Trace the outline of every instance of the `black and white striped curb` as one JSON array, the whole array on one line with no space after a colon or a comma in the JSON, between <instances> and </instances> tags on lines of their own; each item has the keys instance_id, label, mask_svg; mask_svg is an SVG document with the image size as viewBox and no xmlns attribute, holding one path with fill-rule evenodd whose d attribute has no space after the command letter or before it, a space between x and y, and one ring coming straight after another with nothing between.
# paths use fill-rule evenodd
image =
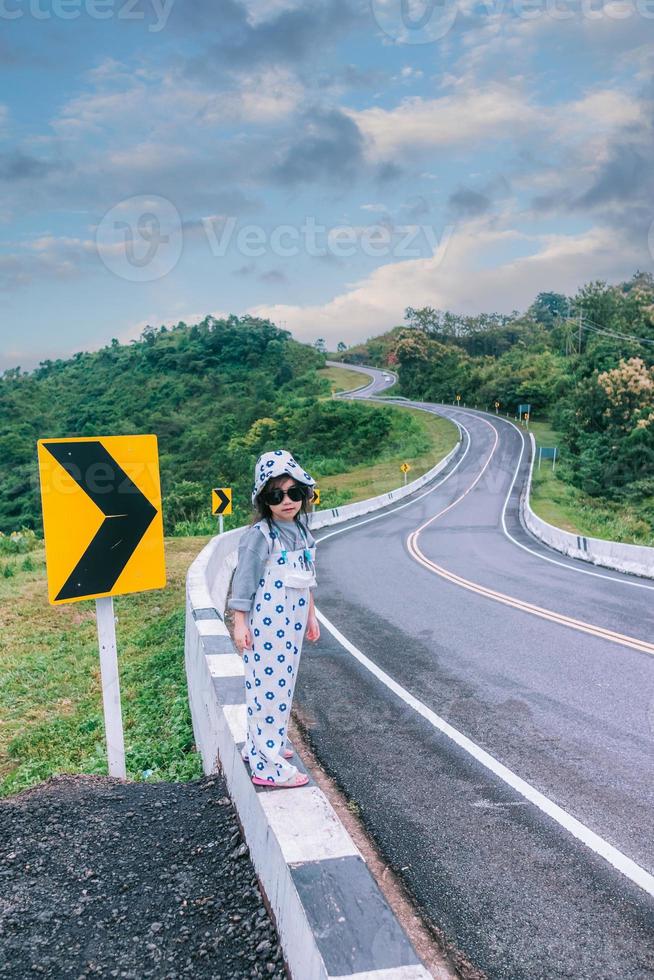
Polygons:
<instances>
[{"instance_id":1,"label":"black and white striped curb","mask_svg":"<svg viewBox=\"0 0 654 980\"><path fill-rule=\"evenodd\" d=\"M242 825L254 867L270 902L291 975L299 980L336 977L417 980L430 977L380 891L363 858L309 771L309 784L285 792L252 785L248 765L241 757L246 722L242 660L219 628L224 626L215 608L192 609L187 666L196 733L204 757L220 762ZM300 771L306 771L299 757L293 759Z\"/></svg>"},{"instance_id":2,"label":"black and white striped curb","mask_svg":"<svg viewBox=\"0 0 654 980\"><path fill-rule=\"evenodd\" d=\"M246 716L243 660L234 648L223 618L229 586L237 555L238 541L245 528L241 527L212 539L188 569L187 582L185 661L194 735L207 774L221 767L242 826L255 870L272 909L288 966L294 980L325 980L338 977L350 980L427 980L431 977L378 887L364 859L326 797L296 754L294 764L310 778L306 785L285 791L256 786L251 782L249 767L240 754L245 746ZM431 481L457 453L460 443L448 456L421 478L391 493L311 516L311 528L334 524L388 505Z\"/></svg>"}]
</instances>

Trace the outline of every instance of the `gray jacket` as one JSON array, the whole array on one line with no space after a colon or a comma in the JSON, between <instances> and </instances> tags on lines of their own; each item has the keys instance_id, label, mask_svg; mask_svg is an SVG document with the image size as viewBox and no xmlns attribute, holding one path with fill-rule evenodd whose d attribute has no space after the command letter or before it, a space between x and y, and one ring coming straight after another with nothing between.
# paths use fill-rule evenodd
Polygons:
<instances>
[{"instance_id":1,"label":"gray jacket","mask_svg":"<svg viewBox=\"0 0 654 980\"><path fill-rule=\"evenodd\" d=\"M265 564L271 552L272 540L262 534L258 527L253 525L244 532L240 540L238 551L238 562L232 581L232 593L227 605L231 609L249 611L264 571ZM314 546L316 542L307 526L306 519L300 518L307 535L306 542L295 520L291 521L271 521L273 528L278 532L282 548L290 551ZM266 526L265 519L262 523L265 530Z\"/></svg>"}]
</instances>

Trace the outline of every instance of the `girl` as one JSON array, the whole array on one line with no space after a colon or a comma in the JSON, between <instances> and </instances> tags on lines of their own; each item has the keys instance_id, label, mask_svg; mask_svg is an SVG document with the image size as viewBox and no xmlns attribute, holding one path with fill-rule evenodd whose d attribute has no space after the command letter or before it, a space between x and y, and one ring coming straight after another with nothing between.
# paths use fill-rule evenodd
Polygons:
<instances>
[{"instance_id":1,"label":"girl","mask_svg":"<svg viewBox=\"0 0 654 980\"><path fill-rule=\"evenodd\" d=\"M244 659L247 714L247 732L243 758L250 763L253 783L277 788L301 786L308 782L308 777L287 761L294 753L285 747L297 671L305 632L308 640L317 641L320 633L311 590L315 587L315 541L307 525L307 503L312 498L315 482L285 449L262 454L256 462L252 500L256 513L253 523L241 536L229 607L234 610L234 641Z\"/></svg>"}]
</instances>

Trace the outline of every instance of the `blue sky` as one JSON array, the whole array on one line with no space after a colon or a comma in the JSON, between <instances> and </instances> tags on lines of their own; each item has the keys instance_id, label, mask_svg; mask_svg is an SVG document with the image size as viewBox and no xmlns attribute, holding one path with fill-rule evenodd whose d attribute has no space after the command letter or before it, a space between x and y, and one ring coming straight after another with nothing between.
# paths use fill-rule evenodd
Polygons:
<instances>
[{"instance_id":1,"label":"blue sky","mask_svg":"<svg viewBox=\"0 0 654 980\"><path fill-rule=\"evenodd\" d=\"M639 269L652 272L654 120L654 0L484 0L404 0L381 0L212 0L4 0L0 5L0 182L0 369L101 347L115 337L127 343L147 326L231 313L267 316L302 340L353 343L402 322L405 307L429 305L463 312L523 310L540 290L572 292L588 280L620 281Z\"/></svg>"}]
</instances>

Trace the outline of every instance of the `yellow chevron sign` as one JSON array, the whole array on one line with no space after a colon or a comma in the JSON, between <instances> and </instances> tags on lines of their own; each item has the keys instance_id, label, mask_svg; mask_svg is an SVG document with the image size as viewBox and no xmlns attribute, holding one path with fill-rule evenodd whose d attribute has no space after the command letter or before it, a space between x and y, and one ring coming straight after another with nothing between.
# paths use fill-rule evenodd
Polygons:
<instances>
[{"instance_id":1,"label":"yellow chevron sign","mask_svg":"<svg viewBox=\"0 0 654 980\"><path fill-rule=\"evenodd\" d=\"M37 445L45 542L49 601L54 605L162 588L166 585L162 512L157 443L156 435L39 439Z\"/></svg>"},{"instance_id":2,"label":"yellow chevron sign","mask_svg":"<svg viewBox=\"0 0 654 980\"><path fill-rule=\"evenodd\" d=\"M411 468L409 464L405 463L404 463L402 464L401 464L400 468L403 473L407 473L410 469Z\"/></svg>"},{"instance_id":3,"label":"yellow chevron sign","mask_svg":"<svg viewBox=\"0 0 654 980\"><path fill-rule=\"evenodd\" d=\"M313 495L312 502L314 506L320 506L320 490L315 485L313 488Z\"/></svg>"},{"instance_id":4,"label":"yellow chevron sign","mask_svg":"<svg viewBox=\"0 0 654 980\"><path fill-rule=\"evenodd\" d=\"M232 488L217 488L212 490L212 515L232 515Z\"/></svg>"}]
</instances>

